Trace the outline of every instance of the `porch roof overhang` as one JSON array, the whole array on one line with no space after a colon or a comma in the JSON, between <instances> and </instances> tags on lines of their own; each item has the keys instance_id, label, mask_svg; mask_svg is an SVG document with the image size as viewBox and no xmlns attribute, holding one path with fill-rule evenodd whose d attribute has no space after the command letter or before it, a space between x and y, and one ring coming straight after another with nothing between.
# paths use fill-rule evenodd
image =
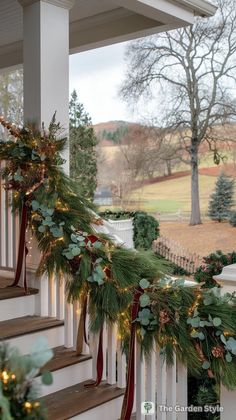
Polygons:
<instances>
[{"instance_id":1,"label":"porch roof overhang","mask_svg":"<svg viewBox=\"0 0 236 420\"><path fill-rule=\"evenodd\" d=\"M193 23L194 15L207 16L215 14L216 8L204 0L68 0L73 6L70 11L70 53L72 54L98 47L104 46L119 42L125 41L179 27ZM0 5L0 69L18 65L23 63L23 10L21 4L26 4L35 2L37 0L1 0ZM55 4L60 4L60 0L41 0Z\"/></svg>"}]
</instances>

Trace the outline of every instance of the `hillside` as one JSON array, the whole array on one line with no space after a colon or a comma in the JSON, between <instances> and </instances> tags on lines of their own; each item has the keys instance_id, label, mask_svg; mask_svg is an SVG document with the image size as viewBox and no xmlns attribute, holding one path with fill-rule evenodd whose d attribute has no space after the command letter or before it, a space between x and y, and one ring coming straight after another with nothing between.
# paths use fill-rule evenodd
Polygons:
<instances>
[{"instance_id":1,"label":"hillside","mask_svg":"<svg viewBox=\"0 0 236 420\"><path fill-rule=\"evenodd\" d=\"M149 136L150 132L144 126L124 121L110 121L105 123L97 124L94 128L99 139L98 182L99 187L109 187L113 194L113 204L117 207L137 208L156 213L161 212L167 212L190 211L190 168L188 164L182 162L174 152L171 158L171 169L165 160L160 161L158 147ZM224 158L219 165L214 164L213 153L209 151L206 143L201 146L199 154L200 195L202 211L206 212L210 195L214 188L216 178L222 170L228 175L236 177L236 145L232 141L236 132L236 126L232 124L224 128L215 126L214 137L217 141L217 148L220 154ZM174 134L168 141L166 147L168 151L175 142ZM230 148L229 143L221 141L224 133L231 142ZM188 153L184 152L183 157L187 159Z\"/></svg>"}]
</instances>

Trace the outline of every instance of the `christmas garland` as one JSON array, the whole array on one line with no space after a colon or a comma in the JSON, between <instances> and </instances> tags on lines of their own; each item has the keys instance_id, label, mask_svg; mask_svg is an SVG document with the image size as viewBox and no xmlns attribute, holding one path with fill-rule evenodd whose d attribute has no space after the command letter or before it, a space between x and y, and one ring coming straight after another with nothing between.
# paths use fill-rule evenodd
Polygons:
<instances>
[{"instance_id":1,"label":"christmas garland","mask_svg":"<svg viewBox=\"0 0 236 420\"><path fill-rule=\"evenodd\" d=\"M24 356L19 353L18 349L4 344L0 344L0 418L3 420L23 419L32 420L42 420L46 418L46 412L40 401L37 400L38 394L38 387L34 379L41 373L41 380L44 385L51 385L52 381L52 374L48 371L43 369L43 366L52 358L53 354L52 350L48 348L47 344L43 338L36 340L29 354Z\"/></svg>"},{"instance_id":2,"label":"christmas garland","mask_svg":"<svg viewBox=\"0 0 236 420\"><path fill-rule=\"evenodd\" d=\"M8 129L13 138L6 142L0 142L0 160L7 162L1 174L4 180L6 189L13 192L13 209L20 211L21 219L20 246L15 280L13 286L18 284L23 265L22 261L27 252L25 235L26 227L30 228L37 239L42 256L38 269L38 274L54 275L59 279L63 276L67 278L67 301L79 300L82 306L78 345L78 351L81 350L81 332L88 307L91 331L100 332L100 337L97 366L97 379L92 385L98 386L102 377L102 333L104 322L113 323L118 322L120 335L123 341L124 349L129 347L129 361L127 386L121 418L127 420L131 417L134 389L134 350L135 336L140 341L143 351L149 352L155 343L165 353L168 364L172 362L174 353L194 373L200 373L202 368L230 389L236 387L236 301L234 295L219 296L215 290L209 291L188 287L179 281L162 280L166 267L163 262L151 253L125 249L115 245L108 236L97 234L93 226L102 222L93 212L90 204L82 198L78 187L62 170L63 161L61 155L66 143L66 139L58 138L60 127L55 121L54 117L47 132L28 128L20 130L0 118L1 124ZM25 290L27 285L25 277Z\"/></svg>"}]
</instances>

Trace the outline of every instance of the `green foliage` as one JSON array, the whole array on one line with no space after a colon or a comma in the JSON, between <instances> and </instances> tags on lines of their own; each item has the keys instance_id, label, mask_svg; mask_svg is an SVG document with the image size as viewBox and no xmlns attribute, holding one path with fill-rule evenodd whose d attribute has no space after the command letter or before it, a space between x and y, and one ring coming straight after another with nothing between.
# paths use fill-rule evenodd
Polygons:
<instances>
[{"instance_id":1,"label":"green foliage","mask_svg":"<svg viewBox=\"0 0 236 420\"><path fill-rule=\"evenodd\" d=\"M5 344L0 344L0 418L3 420L11 420L18 418L25 420L42 420L46 419L46 413L40 403L36 400L38 395L38 389L35 383L36 376L42 371L41 379L43 384L47 385L51 385L52 381L52 376L50 372L42 370L44 365L52 358L52 350L48 348L46 341L42 338L39 338L32 347L29 355L21 355L17 348L11 348Z\"/></svg>"},{"instance_id":2,"label":"green foliage","mask_svg":"<svg viewBox=\"0 0 236 420\"><path fill-rule=\"evenodd\" d=\"M69 105L70 115L70 172L71 178L77 182L81 191L82 195L92 201L93 199L97 184L96 180L97 170L97 164L96 149L97 141L92 124L91 119L85 111L83 105L79 103L75 89L72 93Z\"/></svg>"},{"instance_id":3,"label":"green foliage","mask_svg":"<svg viewBox=\"0 0 236 420\"><path fill-rule=\"evenodd\" d=\"M159 236L159 224L157 220L152 216L145 212L137 211L130 212L128 211L121 211L113 212L109 210L100 213L100 216L106 219L117 220L122 220L133 218L134 233L134 237L133 237L135 248L138 249L148 250L152 248L152 244L155 239Z\"/></svg>"},{"instance_id":4,"label":"green foliage","mask_svg":"<svg viewBox=\"0 0 236 420\"><path fill-rule=\"evenodd\" d=\"M225 254L220 250L219 250L203 258L203 262L201 266L196 270L194 277L195 280L200 283L204 283L204 287L208 288L216 286L216 282L213 278L213 276L220 274L224 266L236 263L236 252L234 251L230 253Z\"/></svg>"},{"instance_id":5,"label":"green foliage","mask_svg":"<svg viewBox=\"0 0 236 420\"><path fill-rule=\"evenodd\" d=\"M211 196L209 204L209 217L213 220L220 222L224 221L229 219L231 209L234 203L233 197L234 195L234 179L232 179L227 176L222 172L218 178L216 182L215 189L214 193Z\"/></svg>"},{"instance_id":6,"label":"green foliage","mask_svg":"<svg viewBox=\"0 0 236 420\"><path fill-rule=\"evenodd\" d=\"M147 250L152 248L152 244L154 240L158 238L159 232L159 224L157 220L152 216L151 216L144 212L136 212L134 218L134 244L136 249L142 249Z\"/></svg>"},{"instance_id":7,"label":"green foliage","mask_svg":"<svg viewBox=\"0 0 236 420\"><path fill-rule=\"evenodd\" d=\"M218 288L200 292L194 287L186 287L184 280L173 281L168 278L153 283L144 291L140 298L140 309L136 320L138 331L138 335L144 351L148 352L152 349L154 340L165 355L168 364L172 364L175 352L180 361L188 366L189 373L193 375L201 375L201 371L207 371L209 377L214 376L216 383L222 382L227 388L232 389L236 387L236 336L235 332L236 312L236 299L235 294L226 294L222 296Z\"/></svg>"},{"instance_id":8,"label":"green foliage","mask_svg":"<svg viewBox=\"0 0 236 420\"><path fill-rule=\"evenodd\" d=\"M231 211L230 216L229 222L231 226L236 227L236 211Z\"/></svg>"},{"instance_id":9,"label":"green foliage","mask_svg":"<svg viewBox=\"0 0 236 420\"><path fill-rule=\"evenodd\" d=\"M188 405L191 405L201 407L203 411L198 413L188 413L189 420L220 420L220 415L217 413L215 414L204 412L204 406L206 405L215 407L219 403L220 395L220 389L219 384L217 384L214 378L209 378L206 373L202 372L201 376L196 377L190 376L188 378Z\"/></svg>"},{"instance_id":10,"label":"green foliage","mask_svg":"<svg viewBox=\"0 0 236 420\"><path fill-rule=\"evenodd\" d=\"M3 174L7 189L14 191L15 208L20 210L24 202L28 213L28 223L38 241L42 256L38 271L39 275L45 272L50 276L54 274L58 279L64 274L67 278L67 296L69 301L81 300L89 295L90 330L95 331L101 330L104 321L111 323L118 322L124 345L129 341L130 327L130 310L135 292L140 293L139 310L135 325L138 338L141 342L143 351L150 351L155 341L162 350L168 363L172 363L175 352L179 361L188 365L190 372L200 374L202 370L214 373L217 382L221 382L230 389L236 387L236 299L234 295L220 296L215 289L207 291L186 287L184 280L173 281L169 278L165 278L166 264L151 252L146 251L128 250L122 247L117 247L106 235L99 235L93 230L94 216L87 201L81 197L74 182L63 173L61 167L63 161L59 155L65 144L64 140L56 141L57 126L54 119L47 134L23 130L18 133L16 142L1 142L0 158L9 162ZM42 377L46 384L51 382L51 375L46 371ZM22 178L13 179L16 172ZM42 364L37 354L37 364ZM219 350L222 354L220 358L216 355ZM6 408L4 397L1 404ZM56 235L59 228L61 236Z\"/></svg>"},{"instance_id":11,"label":"green foliage","mask_svg":"<svg viewBox=\"0 0 236 420\"><path fill-rule=\"evenodd\" d=\"M100 135L100 137L104 138L104 139L112 141L115 144L121 144L122 142L123 137L127 134L129 129L127 125L125 124L121 124L115 131L111 131L104 129Z\"/></svg>"}]
</instances>

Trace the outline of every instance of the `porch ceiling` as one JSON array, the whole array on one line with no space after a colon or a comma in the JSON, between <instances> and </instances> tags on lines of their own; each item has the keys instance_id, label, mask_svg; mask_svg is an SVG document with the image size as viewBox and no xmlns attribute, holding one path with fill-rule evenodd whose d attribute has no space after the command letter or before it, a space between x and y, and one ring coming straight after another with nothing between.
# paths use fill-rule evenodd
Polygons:
<instances>
[{"instance_id":1,"label":"porch ceiling","mask_svg":"<svg viewBox=\"0 0 236 420\"><path fill-rule=\"evenodd\" d=\"M203 0L75 0L75 4L70 11L70 52L74 53L119 42L128 40L189 24L193 22L193 18L195 14L206 16L214 14L215 8ZM0 0L0 68L4 68L16 65L21 64L23 60L23 15L22 8L17 0ZM43 1L54 2L51 0L45 0Z\"/></svg>"}]
</instances>

